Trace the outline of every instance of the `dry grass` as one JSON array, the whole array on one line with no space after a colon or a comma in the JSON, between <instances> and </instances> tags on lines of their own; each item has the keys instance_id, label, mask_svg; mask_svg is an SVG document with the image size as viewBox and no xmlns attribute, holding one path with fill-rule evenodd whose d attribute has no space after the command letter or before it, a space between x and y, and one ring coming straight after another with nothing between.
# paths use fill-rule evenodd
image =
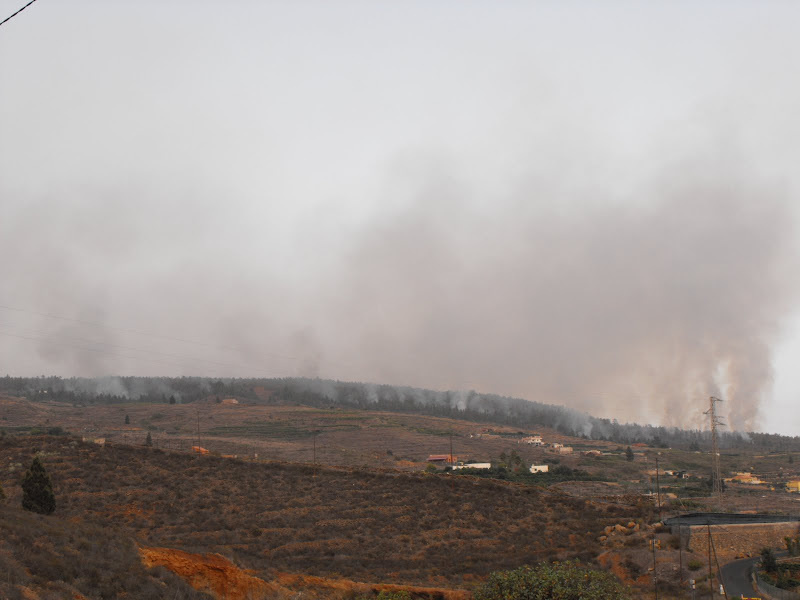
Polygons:
<instances>
[{"instance_id":1,"label":"dry grass","mask_svg":"<svg viewBox=\"0 0 800 600\"><path fill-rule=\"evenodd\" d=\"M278 571L384 582L451 587L468 586L494 570L568 557L594 558L596 537L604 526L632 516L634 509L624 506L602 505L529 487L468 478L367 470L320 468L304 465L254 463L118 446L104 448L66 438L15 436L0 442L4 462L2 480L13 504L19 502L18 469L10 473L5 465L26 464L36 451L40 452L53 480L58 503L56 518L74 519L104 527L115 527L134 536L142 545L181 548L191 552L217 552L268 580Z\"/></svg>"}]
</instances>

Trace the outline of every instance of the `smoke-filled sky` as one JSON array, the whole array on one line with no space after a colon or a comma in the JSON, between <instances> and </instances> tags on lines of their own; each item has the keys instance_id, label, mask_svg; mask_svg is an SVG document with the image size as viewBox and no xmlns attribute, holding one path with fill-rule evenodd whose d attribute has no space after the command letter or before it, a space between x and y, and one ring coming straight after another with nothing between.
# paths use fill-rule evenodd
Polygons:
<instances>
[{"instance_id":1,"label":"smoke-filled sky","mask_svg":"<svg viewBox=\"0 0 800 600\"><path fill-rule=\"evenodd\" d=\"M569 406L606 418L698 427L710 393L725 399L721 411L733 428L800 434L800 308L797 235L800 180L799 4L788 2L333 2L39 1L0 28L0 374L277 376L298 375L500 393ZM0 0L1 18L24 2Z\"/></svg>"}]
</instances>

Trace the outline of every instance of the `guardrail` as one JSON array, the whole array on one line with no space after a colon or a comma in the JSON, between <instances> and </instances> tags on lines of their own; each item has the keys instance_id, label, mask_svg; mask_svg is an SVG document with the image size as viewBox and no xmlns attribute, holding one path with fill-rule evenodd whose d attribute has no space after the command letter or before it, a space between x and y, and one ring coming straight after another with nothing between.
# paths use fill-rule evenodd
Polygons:
<instances>
[{"instance_id":1,"label":"guardrail","mask_svg":"<svg viewBox=\"0 0 800 600\"><path fill-rule=\"evenodd\" d=\"M756 586L760 593L762 593L772 600L800 600L800 594L790 591L778 588L770 584L762 579L757 572L754 572L755 582L756 580Z\"/></svg>"}]
</instances>

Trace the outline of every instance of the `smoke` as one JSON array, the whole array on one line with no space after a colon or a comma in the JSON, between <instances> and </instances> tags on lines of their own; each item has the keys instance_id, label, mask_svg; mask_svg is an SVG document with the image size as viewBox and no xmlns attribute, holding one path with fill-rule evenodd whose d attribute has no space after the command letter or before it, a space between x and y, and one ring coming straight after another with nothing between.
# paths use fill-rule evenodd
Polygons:
<instances>
[{"instance_id":1,"label":"smoke","mask_svg":"<svg viewBox=\"0 0 800 600\"><path fill-rule=\"evenodd\" d=\"M635 191L637 201L583 203L578 210L553 210L569 202L553 191L552 180L533 184L509 198L483 203L457 190L421 190L413 203L369 225L354 247L340 284L347 293L339 302L340 318L352 325L350 354L361 357L370 376L378 381L406 382L439 389L466 387L574 407L597 415L673 425L700 425L709 394L724 396L731 427L755 429L760 403L768 396L772 379L771 350L795 298L792 214L782 194L736 168L716 172L707 163L703 168L677 170L654 179Z\"/></svg>"},{"instance_id":2,"label":"smoke","mask_svg":"<svg viewBox=\"0 0 800 600\"><path fill-rule=\"evenodd\" d=\"M796 6L768 22L745 5L687 16L683 10L589 11L572 7L446 8L433 15L427 3L407 3L400 12L361 4L346 10L264 5L220 19L212 12L169 8L157 17L135 3L109 3L101 26L73 35L95 5L54 7L12 27L0 42L0 132L0 370L14 375L271 377L302 376L463 391L447 401L470 407L470 389L568 406L563 416L581 427L582 412L627 421L700 427L710 394L724 398L720 414L736 429L756 429L773 380L773 356L783 328L797 306L795 227L798 86L787 75L797 63Z\"/></svg>"},{"instance_id":3,"label":"smoke","mask_svg":"<svg viewBox=\"0 0 800 600\"><path fill-rule=\"evenodd\" d=\"M632 189L626 199L608 199L600 187L589 201L581 201L559 186L556 175L528 181L503 196L480 197L457 171L422 177L390 206L352 227L319 268L285 278L275 274L258 281L259 270L233 252L203 253L195 242L188 245L192 260L176 260L176 248L165 238L141 261L102 260L113 233L75 241L42 225L53 242L30 266L6 266L6 278L19 283L16 302L41 315L27 315L35 334L39 370L67 375L146 374L188 374L214 376L320 376L449 390L478 390L566 406L598 416L676 426L702 426L709 394L724 398L721 412L733 429L757 430L760 405L771 393L772 350L796 299L793 215L782 193L741 168L704 162L691 169L667 170ZM145 228L116 220L108 226L127 231L136 249ZM31 348L13 339L6 342L8 371L13 372L18 349ZM159 254L178 264L162 273L148 261ZM71 314L71 321L55 321L40 314ZM452 396L454 405L465 406L467 395ZM90 198L83 207L88 215L97 207ZM21 240L8 235L5 252ZM319 236L324 239L332 233L320 225ZM80 257L92 257L91 269Z\"/></svg>"}]
</instances>

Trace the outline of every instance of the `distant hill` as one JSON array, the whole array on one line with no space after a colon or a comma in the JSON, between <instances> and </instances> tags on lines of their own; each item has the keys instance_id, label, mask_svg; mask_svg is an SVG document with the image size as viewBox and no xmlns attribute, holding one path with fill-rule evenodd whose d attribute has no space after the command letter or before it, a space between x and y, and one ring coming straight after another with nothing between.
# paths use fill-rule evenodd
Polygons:
<instances>
[{"instance_id":1,"label":"distant hill","mask_svg":"<svg viewBox=\"0 0 800 600\"><path fill-rule=\"evenodd\" d=\"M240 398L259 403L301 405L324 408L333 406L449 417L473 421L530 427L547 427L569 436L627 444L644 443L655 446L709 450L710 434L704 431L625 423L595 417L566 407L472 391L435 391L409 387L301 378L259 379L220 379L197 377L136 377L64 378L56 377L16 378L7 376L0 379L0 392L40 401L44 400L92 405L131 402L191 403L212 398ZM723 432L720 444L723 449L742 448L761 450L800 451L800 438L763 433Z\"/></svg>"}]
</instances>

